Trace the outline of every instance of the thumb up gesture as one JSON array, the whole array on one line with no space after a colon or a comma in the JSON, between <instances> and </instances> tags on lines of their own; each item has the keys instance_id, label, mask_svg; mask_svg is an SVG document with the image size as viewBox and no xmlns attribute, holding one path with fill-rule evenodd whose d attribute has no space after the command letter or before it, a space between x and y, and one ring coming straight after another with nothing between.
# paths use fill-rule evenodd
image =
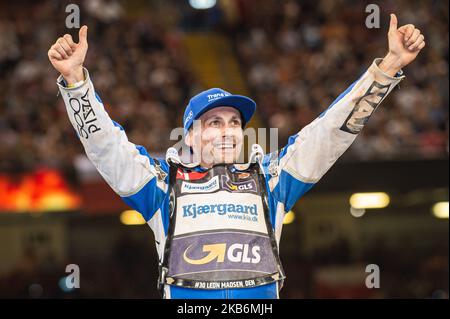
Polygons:
<instances>
[{"instance_id":1,"label":"thumb up gesture","mask_svg":"<svg viewBox=\"0 0 450 319\"><path fill-rule=\"evenodd\" d=\"M70 35L66 34L62 37L58 38L56 42L49 48L48 55L49 59L54 68L62 75L68 84L72 84L84 80L83 65L86 55L88 49L87 34L88 29L87 26L83 26L79 31L79 42L75 43Z\"/></svg>"},{"instance_id":2,"label":"thumb up gesture","mask_svg":"<svg viewBox=\"0 0 450 319\"><path fill-rule=\"evenodd\" d=\"M398 21L395 14L391 14L390 19L390 25L388 35L389 50L387 55L379 66L386 72L391 75L393 75L402 68L406 66L416 59L419 53L425 46L425 39L423 34L412 24L408 24L398 27Z\"/></svg>"}]
</instances>

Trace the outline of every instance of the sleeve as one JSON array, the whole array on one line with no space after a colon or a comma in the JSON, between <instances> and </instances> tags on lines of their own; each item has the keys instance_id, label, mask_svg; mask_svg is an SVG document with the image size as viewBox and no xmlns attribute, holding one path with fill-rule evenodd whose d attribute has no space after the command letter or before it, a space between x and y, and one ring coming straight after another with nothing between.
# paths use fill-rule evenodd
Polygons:
<instances>
[{"instance_id":1,"label":"sleeve","mask_svg":"<svg viewBox=\"0 0 450 319\"><path fill-rule=\"evenodd\" d=\"M70 88L66 87L61 75L56 82L65 104L69 119L75 130L85 150L87 156L108 184L127 204L141 213L146 221L150 220L161 205L167 192L168 172L168 164L164 161L159 161L150 157L144 147L129 142L123 128L109 117L100 98L96 93L88 72L85 68L85 80Z\"/></svg>"},{"instance_id":2,"label":"sleeve","mask_svg":"<svg viewBox=\"0 0 450 319\"><path fill-rule=\"evenodd\" d=\"M367 71L345 91L323 112L312 122L306 126L298 133L290 137L286 146L279 152L266 155L263 163L268 176L268 186L275 199L283 204L285 212L289 211L294 205L296 201L315 185L344 152L348 149L376 109L397 84L404 78L401 71L394 77L385 74L378 66L382 59L375 59Z\"/></svg>"}]
</instances>

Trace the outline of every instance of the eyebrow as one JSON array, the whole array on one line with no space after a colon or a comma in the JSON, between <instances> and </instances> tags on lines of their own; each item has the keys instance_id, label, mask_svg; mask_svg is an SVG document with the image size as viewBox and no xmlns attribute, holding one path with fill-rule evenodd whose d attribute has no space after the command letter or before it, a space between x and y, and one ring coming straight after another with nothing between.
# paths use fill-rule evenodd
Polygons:
<instances>
[{"instance_id":1,"label":"eyebrow","mask_svg":"<svg viewBox=\"0 0 450 319\"><path fill-rule=\"evenodd\" d=\"M205 119L205 121L212 120L217 120L215 119L219 120L223 119L222 118L216 115L214 115L210 116L208 118L208 115Z\"/></svg>"},{"instance_id":2,"label":"eyebrow","mask_svg":"<svg viewBox=\"0 0 450 319\"><path fill-rule=\"evenodd\" d=\"M216 115L211 115L213 116L206 117L205 121L212 120L222 120L222 118L220 116ZM237 120L241 121L241 120L240 116L237 115L233 115L231 119L229 120Z\"/></svg>"}]
</instances>

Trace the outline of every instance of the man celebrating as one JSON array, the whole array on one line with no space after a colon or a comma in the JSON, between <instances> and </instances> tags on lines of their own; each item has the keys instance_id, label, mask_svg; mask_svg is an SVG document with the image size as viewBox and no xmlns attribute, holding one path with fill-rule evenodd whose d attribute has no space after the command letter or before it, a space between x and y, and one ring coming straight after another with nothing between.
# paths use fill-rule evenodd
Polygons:
<instances>
[{"instance_id":1,"label":"man celebrating","mask_svg":"<svg viewBox=\"0 0 450 319\"><path fill-rule=\"evenodd\" d=\"M236 165L243 143L243 129L255 111L255 102L247 97L231 94L221 89L215 88L202 92L191 99L185 111L183 123L186 143L197 161L184 165L171 149L165 161L151 158L144 147L129 142L122 127L111 120L94 88L87 70L83 66L88 47L86 25L80 29L78 44L67 34L57 40L48 51L50 62L61 75L57 82L66 106L69 118L81 141L88 157L114 191L128 204L142 214L153 231L160 262L158 283L166 298L276 298L285 278L278 252L284 214L321 178L352 143L377 107L403 78L401 69L413 61L425 45L424 36L411 24L397 28L397 17L392 13L388 36L389 50L384 58L375 60L365 73L344 92L315 120L289 139L288 143L281 151L265 155L256 147L248 165Z\"/></svg>"}]
</instances>

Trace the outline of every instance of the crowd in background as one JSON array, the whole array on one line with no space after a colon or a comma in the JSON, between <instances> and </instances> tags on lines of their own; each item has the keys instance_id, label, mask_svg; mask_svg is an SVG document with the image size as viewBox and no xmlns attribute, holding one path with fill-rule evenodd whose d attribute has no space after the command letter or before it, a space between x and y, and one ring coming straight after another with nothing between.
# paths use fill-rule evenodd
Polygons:
<instances>
[{"instance_id":1,"label":"crowd in background","mask_svg":"<svg viewBox=\"0 0 450 319\"><path fill-rule=\"evenodd\" d=\"M257 102L260 116L267 127L279 127L279 145L286 143L288 136L295 133L314 119L370 65L374 58L383 56L387 49L386 36L387 12L397 12L400 24L413 23L425 33L427 46L412 65L405 69L406 78L377 111L347 155L355 159L409 157L432 158L446 156L448 145L448 3L440 1L386 1L382 8L381 29L365 28L365 2L354 4L349 1L235 1L235 17L231 23L226 21L226 14L211 13L214 19L206 19L178 10L172 2L165 6L161 4L133 15L116 0L95 0L80 3L82 23L89 26L89 50L86 62L98 92L112 118L126 128L130 140L162 154L174 141L168 140L171 129L178 126L186 103L191 95L200 89L191 73L182 44L180 31L204 22L210 27L220 26L233 41L252 95ZM24 4L20 1L3 3L0 15L0 130L0 172L30 170L42 164L62 168L72 168L74 159L84 151L67 119L62 99L57 97L56 72L48 62L47 50L57 37L65 33L64 22L66 16L64 4L56 1L37 1L23 9ZM78 37L76 29L69 32Z\"/></svg>"},{"instance_id":2,"label":"crowd in background","mask_svg":"<svg viewBox=\"0 0 450 319\"><path fill-rule=\"evenodd\" d=\"M269 127L278 127L281 143L285 143L289 135L294 134L314 119L366 70L375 58L382 58L387 52L387 29L390 11L396 13L399 20L399 26L410 23L418 27L425 36L427 45L414 62L404 70L406 77L398 89L394 90L376 111L347 155L355 159L427 158L446 156L448 149L448 3L440 1L387 1L380 3L380 29L370 29L366 27L366 17L370 15L364 11L369 2L344 0L334 1L281 1L271 0L267 1L243 0L240 4L242 14L240 20L235 26L237 51L246 70L245 74L262 116Z\"/></svg>"},{"instance_id":3,"label":"crowd in background","mask_svg":"<svg viewBox=\"0 0 450 319\"><path fill-rule=\"evenodd\" d=\"M195 83L191 78L180 45L180 39L178 31L166 25L171 22L167 15L153 9L136 17L127 17L120 8L112 11L107 15L101 15L102 7L92 4L99 1L86 1L86 5L80 4L82 24L88 25L89 48L85 64L92 78L97 92L101 97L110 116L126 129L129 140L157 152L164 150L176 142L169 140L170 131L180 123L185 104ZM19 1L2 3L0 13L0 73L0 150L0 172L28 171L43 165L65 169L70 169L78 155L85 153L69 121L62 98L57 95L56 81L58 74L48 61L47 51L57 38L68 32L65 27L65 3L53 1L37 1L27 5L24 11L24 4ZM69 33L78 41L78 29L72 29ZM112 1L105 1L109 3L119 3Z\"/></svg>"}]
</instances>

